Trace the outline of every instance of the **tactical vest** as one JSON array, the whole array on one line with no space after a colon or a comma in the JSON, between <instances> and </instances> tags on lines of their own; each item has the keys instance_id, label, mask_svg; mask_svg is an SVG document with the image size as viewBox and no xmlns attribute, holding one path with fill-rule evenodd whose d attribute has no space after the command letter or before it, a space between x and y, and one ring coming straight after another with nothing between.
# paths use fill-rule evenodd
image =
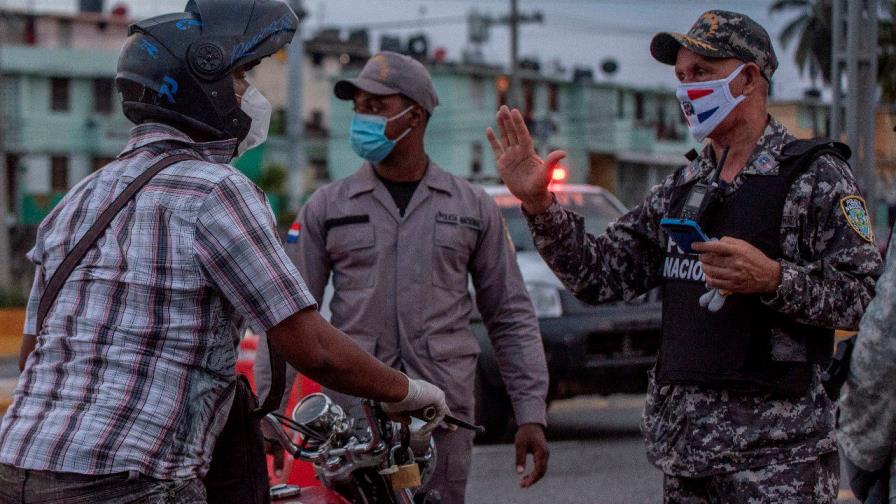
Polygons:
<instances>
[{"instance_id":1,"label":"tactical vest","mask_svg":"<svg viewBox=\"0 0 896 504\"><path fill-rule=\"evenodd\" d=\"M825 365L831 360L834 330L800 324L763 304L759 295L730 295L719 312L711 312L699 306L698 299L707 292L704 275L697 256L684 254L669 239L663 274L663 332L656 379L660 384L692 384L747 393L777 393L789 395L804 395L811 382L816 364ZM779 158L779 175L747 176L743 185L730 195L725 195L703 219L701 226L708 236L720 238L727 236L747 241L769 257L776 260L782 258L781 231L784 205L793 183L820 156L833 155L846 161L850 154L848 146L825 139L795 141L785 145ZM808 352L808 362L781 362L772 360L772 334L780 330L804 344ZM675 188L671 195L668 216L678 216L696 179Z\"/></svg>"}]
</instances>

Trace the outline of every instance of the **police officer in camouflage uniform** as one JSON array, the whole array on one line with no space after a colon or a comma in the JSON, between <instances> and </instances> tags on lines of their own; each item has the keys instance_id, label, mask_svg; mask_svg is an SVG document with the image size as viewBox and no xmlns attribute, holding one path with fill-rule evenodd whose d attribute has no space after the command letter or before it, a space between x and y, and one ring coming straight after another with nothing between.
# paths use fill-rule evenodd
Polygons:
<instances>
[{"instance_id":1,"label":"police officer in camouflage uniform","mask_svg":"<svg viewBox=\"0 0 896 504\"><path fill-rule=\"evenodd\" d=\"M587 234L582 216L561 208L548 190L550 167L566 154L553 151L544 162L537 156L520 112L503 107L496 116L500 139L490 128L487 133L504 182L523 204L537 248L564 284L583 300L592 304L633 298L659 285L664 288L663 338L659 358L651 374L642 425L649 460L665 474L664 491L666 502L831 502L836 496L839 477L832 406L820 382L820 368L830 359L834 328L855 328L871 298L882 261L873 243L865 207L846 161L848 148L828 142L799 142L766 111L768 90L777 62L767 31L746 16L724 10L705 12L687 34L661 33L652 40L651 53L662 63L673 65L682 86L676 91L696 140L710 139L688 164L651 190L644 201L598 237ZM687 254L673 243L659 225L663 217L678 217L700 185L706 189L725 150L728 158L720 170L716 201L702 218L703 231L719 241L694 244L695 254ZM707 307L707 296L717 300Z\"/></svg>"},{"instance_id":2,"label":"police officer in camouflage uniform","mask_svg":"<svg viewBox=\"0 0 896 504\"><path fill-rule=\"evenodd\" d=\"M893 461L892 451L896 440L896 344L896 247L894 243L895 231L891 237L886 269L877 284L877 292L861 322L860 329L852 355L848 379L840 397L837 439L851 469L851 484L857 496L869 498L865 502L885 502L882 498L888 493L892 503L896 498L896 465ZM889 486L877 487L878 480L886 483L889 479Z\"/></svg>"},{"instance_id":3,"label":"police officer in camouflage uniform","mask_svg":"<svg viewBox=\"0 0 896 504\"><path fill-rule=\"evenodd\" d=\"M837 439L844 454L851 485L857 497L869 502L896 501L896 465L892 454L896 437L896 360L896 245L896 227L889 240L886 268L876 287L876 296L869 305L861 323L849 363L849 373L840 397L837 431Z\"/></svg>"}]
</instances>

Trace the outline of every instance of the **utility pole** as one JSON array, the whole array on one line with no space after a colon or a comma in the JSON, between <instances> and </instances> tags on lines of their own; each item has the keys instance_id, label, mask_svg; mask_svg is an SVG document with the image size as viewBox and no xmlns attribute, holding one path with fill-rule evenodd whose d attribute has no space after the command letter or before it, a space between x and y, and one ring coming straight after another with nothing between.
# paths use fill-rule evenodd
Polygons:
<instances>
[{"instance_id":1,"label":"utility pole","mask_svg":"<svg viewBox=\"0 0 896 504\"><path fill-rule=\"evenodd\" d=\"M518 0L510 0L510 13L509 17L510 35L511 65L510 69L511 73L510 91L508 101L512 107L519 107L521 103L519 67L519 60L518 56L519 46L519 21Z\"/></svg>"},{"instance_id":2,"label":"utility pole","mask_svg":"<svg viewBox=\"0 0 896 504\"><path fill-rule=\"evenodd\" d=\"M289 145L288 178L288 210L297 213L300 207L300 202L304 187L304 173L308 164L304 142L303 89L302 75L305 52L301 27L307 14L302 5L302 0L290 0L291 5L299 19L299 23L293 39L288 48L288 72L286 113L287 137Z\"/></svg>"},{"instance_id":3,"label":"utility pole","mask_svg":"<svg viewBox=\"0 0 896 504\"><path fill-rule=\"evenodd\" d=\"M542 23L544 18L540 11L529 13L520 13L518 7L518 0L510 0L510 13L497 19L489 15L483 15L476 11L471 11L468 16L468 27L470 41L476 48L488 40L491 27L495 25L508 25L510 29L510 84L507 103L512 108L521 106L519 64L519 29L521 24L534 23Z\"/></svg>"},{"instance_id":4,"label":"utility pole","mask_svg":"<svg viewBox=\"0 0 896 504\"><path fill-rule=\"evenodd\" d=\"M520 14L518 7L518 0L510 0L510 14L496 21L497 24L508 24L510 29L511 71L510 87L508 97L508 103L511 108L522 106L520 77L519 72L519 28L520 24L529 23L539 23L543 22L543 15L539 10L530 14Z\"/></svg>"},{"instance_id":5,"label":"utility pole","mask_svg":"<svg viewBox=\"0 0 896 504\"><path fill-rule=\"evenodd\" d=\"M5 95L5 84L2 58L3 54L3 44L2 35L0 35L0 291L11 291L13 287L12 283L10 235L8 221L8 191L9 183L7 179L6 140L6 120L7 105ZM8 32L6 25L7 23L6 12L0 6L0 27L3 33Z\"/></svg>"},{"instance_id":6,"label":"utility pole","mask_svg":"<svg viewBox=\"0 0 896 504\"><path fill-rule=\"evenodd\" d=\"M878 0L833 0L832 9L833 24L832 45L832 95L831 137L839 140L845 131L847 142L853 151L852 166L861 190L865 196L872 223L876 222L878 181L875 154L875 134L878 97L877 74ZM846 85L844 94L844 76Z\"/></svg>"}]
</instances>

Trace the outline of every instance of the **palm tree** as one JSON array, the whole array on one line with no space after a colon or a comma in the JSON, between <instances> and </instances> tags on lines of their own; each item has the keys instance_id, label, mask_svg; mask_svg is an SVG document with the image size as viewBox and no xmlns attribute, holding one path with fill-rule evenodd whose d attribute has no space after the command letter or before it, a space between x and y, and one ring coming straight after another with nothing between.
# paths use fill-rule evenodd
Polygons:
<instances>
[{"instance_id":1,"label":"palm tree","mask_svg":"<svg viewBox=\"0 0 896 504\"><path fill-rule=\"evenodd\" d=\"M771 13L790 11L799 11L798 15L782 30L779 38L786 48L794 39L798 39L795 60L802 75L808 66L813 83L819 70L825 83L831 82L832 34L832 0L775 0L770 9ZM896 27L893 22L896 18L896 0L882 0L879 14L878 45L879 50L878 71L878 82L881 88L883 102L892 104L896 103Z\"/></svg>"},{"instance_id":2,"label":"palm tree","mask_svg":"<svg viewBox=\"0 0 896 504\"><path fill-rule=\"evenodd\" d=\"M824 83L830 83L831 79L832 41L832 15L831 0L775 0L769 9L772 14L788 11L799 11L798 15L784 27L780 35L780 40L786 49L796 38L797 42L795 60L802 76L808 66L810 77L814 83L820 70Z\"/></svg>"}]
</instances>

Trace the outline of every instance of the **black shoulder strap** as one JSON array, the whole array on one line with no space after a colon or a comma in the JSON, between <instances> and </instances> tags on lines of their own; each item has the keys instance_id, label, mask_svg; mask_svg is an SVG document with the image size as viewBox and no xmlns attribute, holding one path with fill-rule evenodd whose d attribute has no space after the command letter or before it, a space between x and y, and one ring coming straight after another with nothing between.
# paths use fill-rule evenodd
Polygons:
<instances>
[{"instance_id":1,"label":"black shoulder strap","mask_svg":"<svg viewBox=\"0 0 896 504\"><path fill-rule=\"evenodd\" d=\"M271 369L271 385L267 395L261 405L251 412L257 417L262 417L280 408L283 395L285 391L285 379L286 363L281 354L274 349L269 338L267 343Z\"/></svg>"},{"instance_id":2,"label":"black shoulder strap","mask_svg":"<svg viewBox=\"0 0 896 504\"><path fill-rule=\"evenodd\" d=\"M829 155L836 157L848 164L851 154L851 150L846 144L822 137L813 139L801 140L794 140L783 147L778 157L779 162L782 168L782 174L787 175L794 180L809 168L815 160L822 156Z\"/></svg>"},{"instance_id":3,"label":"black shoulder strap","mask_svg":"<svg viewBox=\"0 0 896 504\"><path fill-rule=\"evenodd\" d=\"M198 159L194 156L183 153L162 158L130 183L104 211L100 212L96 221L66 256L52 275L43 293L38 306L35 335L39 335L49 310L55 302L62 287L73 271L122 209L152 178L166 168L178 162ZM275 410L279 407L285 387L285 360L269 345L272 373L272 382L270 392L262 405L252 413L262 416Z\"/></svg>"},{"instance_id":4,"label":"black shoulder strap","mask_svg":"<svg viewBox=\"0 0 896 504\"><path fill-rule=\"evenodd\" d=\"M193 155L182 154L164 157L132 181L104 211L100 212L97 220L67 255L55 271L48 283L39 302L36 323L36 335L40 335L46 315L54 303L64 283L86 254L93 246L115 217L143 186L158 173L169 166L177 162L196 159Z\"/></svg>"}]
</instances>

